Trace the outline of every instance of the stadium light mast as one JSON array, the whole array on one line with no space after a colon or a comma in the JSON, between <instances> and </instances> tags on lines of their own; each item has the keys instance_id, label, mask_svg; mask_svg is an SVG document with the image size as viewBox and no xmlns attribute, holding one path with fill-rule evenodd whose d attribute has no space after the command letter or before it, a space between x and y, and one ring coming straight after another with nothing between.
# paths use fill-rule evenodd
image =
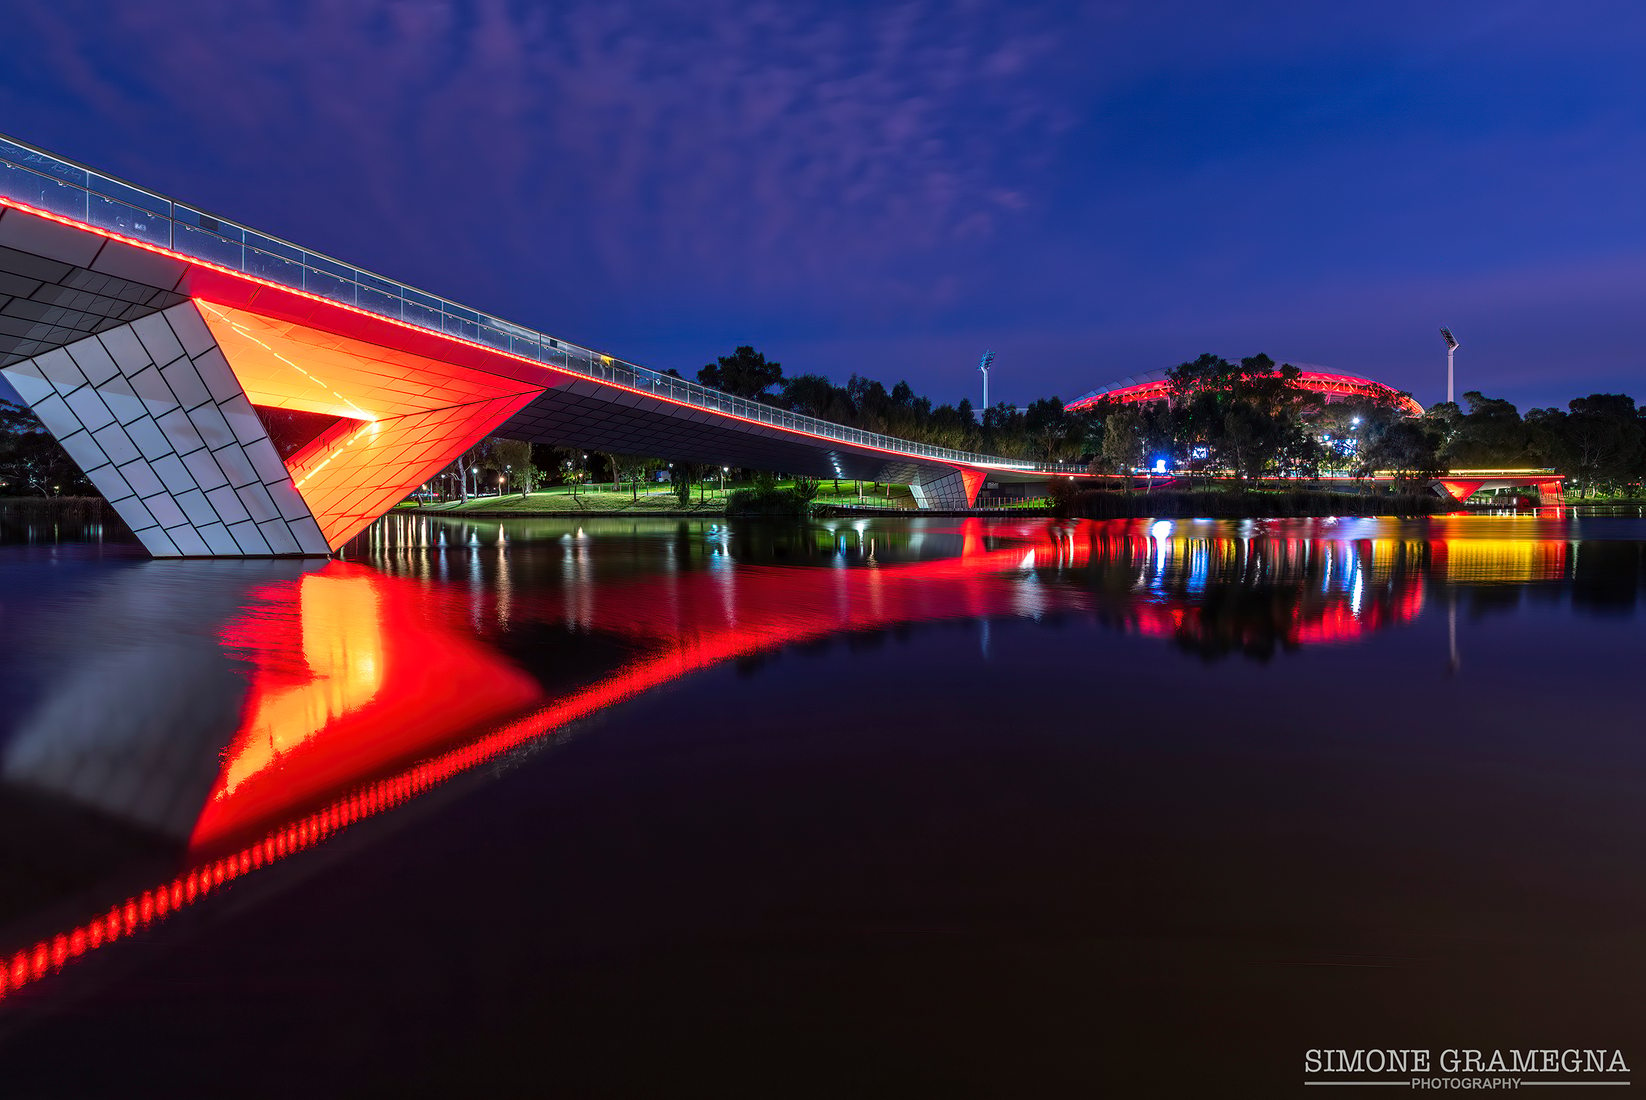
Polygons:
<instances>
[{"instance_id":1,"label":"stadium light mast","mask_svg":"<svg viewBox=\"0 0 1646 1100\"><path fill-rule=\"evenodd\" d=\"M982 390L982 410L989 409L988 386L989 372L994 360L994 353L990 350L986 350L982 356L978 368L983 375Z\"/></svg>"},{"instance_id":2,"label":"stadium light mast","mask_svg":"<svg viewBox=\"0 0 1646 1100\"><path fill-rule=\"evenodd\" d=\"M1454 403L1454 354L1459 344L1449 327L1441 327L1440 332L1447 346L1448 382L1447 399L1448 403Z\"/></svg>"}]
</instances>

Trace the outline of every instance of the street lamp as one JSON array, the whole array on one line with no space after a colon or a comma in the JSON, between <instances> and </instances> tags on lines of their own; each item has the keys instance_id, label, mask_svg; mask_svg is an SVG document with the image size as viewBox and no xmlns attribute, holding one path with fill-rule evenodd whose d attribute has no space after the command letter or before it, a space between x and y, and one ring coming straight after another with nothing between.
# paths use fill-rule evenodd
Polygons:
<instances>
[{"instance_id":1,"label":"street lamp","mask_svg":"<svg viewBox=\"0 0 1646 1100\"><path fill-rule=\"evenodd\" d=\"M989 407L988 387L989 371L994 360L994 353L990 350L986 350L982 356L978 368L983 375L982 398L982 409L986 411Z\"/></svg>"},{"instance_id":2,"label":"street lamp","mask_svg":"<svg viewBox=\"0 0 1646 1100\"><path fill-rule=\"evenodd\" d=\"M1454 403L1454 353L1459 344L1449 327L1440 327L1440 332L1447 346L1448 382L1447 399L1448 403Z\"/></svg>"}]
</instances>

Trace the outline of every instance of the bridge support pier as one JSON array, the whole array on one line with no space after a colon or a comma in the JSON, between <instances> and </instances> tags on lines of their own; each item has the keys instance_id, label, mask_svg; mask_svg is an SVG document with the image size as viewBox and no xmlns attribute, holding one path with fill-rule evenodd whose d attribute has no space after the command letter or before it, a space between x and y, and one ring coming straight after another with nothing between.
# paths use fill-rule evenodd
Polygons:
<instances>
[{"instance_id":1,"label":"bridge support pier","mask_svg":"<svg viewBox=\"0 0 1646 1100\"><path fill-rule=\"evenodd\" d=\"M983 472L951 467L921 467L910 480L911 491L919 510L966 510L974 505L985 478Z\"/></svg>"},{"instance_id":2,"label":"bridge support pier","mask_svg":"<svg viewBox=\"0 0 1646 1100\"><path fill-rule=\"evenodd\" d=\"M154 557L324 556L336 549L540 392L541 387L404 352L393 355L373 345L242 309L190 299L9 364L2 372ZM269 424L286 446L277 449Z\"/></svg>"},{"instance_id":3,"label":"bridge support pier","mask_svg":"<svg viewBox=\"0 0 1646 1100\"><path fill-rule=\"evenodd\" d=\"M0 370L154 557L258 557L330 554L328 542L193 301L187 301L11 365Z\"/></svg>"}]
</instances>

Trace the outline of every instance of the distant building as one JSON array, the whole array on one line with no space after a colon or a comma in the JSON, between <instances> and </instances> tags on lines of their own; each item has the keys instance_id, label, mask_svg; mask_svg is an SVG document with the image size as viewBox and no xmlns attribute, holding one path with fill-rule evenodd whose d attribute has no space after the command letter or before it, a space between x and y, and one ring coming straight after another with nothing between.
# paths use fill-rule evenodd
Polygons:
<instances>
[{"instance_id":1,"label":"distant building","mask_svg":"<svg viewBox=\"0 0 1646 1100\"><path fill-rule=\"evenodd\" d=\"M1321 367L1295 364L1302 371L1297 384L1304 390L1324 396L1328 402L1360 398L1391 402L1410 415L1422 415L1423 407L1410 396L1387 385L1373 380L1331 371ZM1065 408L1072 411L1087 409L1103 401L1126 404L1169 400L1171 395L1167 368L1123 379L1091 391L1068 403Z\"/></svg>"}]
</instances>

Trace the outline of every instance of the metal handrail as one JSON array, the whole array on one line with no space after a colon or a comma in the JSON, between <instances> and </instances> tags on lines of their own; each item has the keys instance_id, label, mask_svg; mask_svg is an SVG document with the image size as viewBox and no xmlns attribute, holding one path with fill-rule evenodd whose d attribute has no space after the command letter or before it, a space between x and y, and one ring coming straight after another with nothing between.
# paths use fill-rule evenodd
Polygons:
<instances>
[{"instance_id":1,"label":"metal handrail","mask_svg":"<svg viewBox=\"0 0 1646 1100\"><path fill-rule=\"evenodd\" d=\"M1020 472L1060 472L1071 467L966 452L853 428L771 406L647 368L517 325L195 208L0 134L0 197L134 240L412 325L530 359L556 369L704 409L844 443L938 461Z\"/></svg>"}]
</instances>

